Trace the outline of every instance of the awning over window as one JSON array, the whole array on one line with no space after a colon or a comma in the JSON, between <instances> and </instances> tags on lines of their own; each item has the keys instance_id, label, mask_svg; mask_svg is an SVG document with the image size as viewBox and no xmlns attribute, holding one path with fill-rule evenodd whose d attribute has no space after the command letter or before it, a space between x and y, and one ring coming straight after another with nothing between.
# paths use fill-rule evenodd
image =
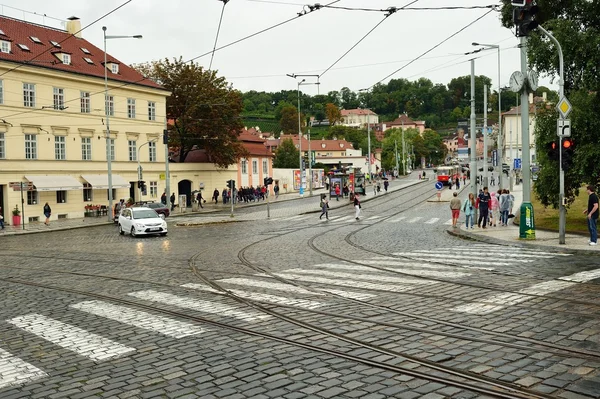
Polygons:
<instances>
[{"instance_id":1,"label":"awning over window","mask_svg":"<svg viewBox=\"0 0 600 399\"><path fill-rule=\"evenodd\" d=\"M93 189L108 189L108 175L82 175L81 177L91 185ZM113 189L122 188L130 188L130 183L120 176L121 175L112 174L112 185Z\"/></svg>"},{"instance_id":2,"label":"awning over window","mask_svg":"<svg viewBox=\"0 0 600 399\"><path fill-rule=\"evenodd\" d=\"M83 185L78 180L71 176L65 175L47 175L45 176L25 176L26 179L33 183L35 187L36 191L56 191L79 190L83 190Z\"/></svg>"}]
</instances>

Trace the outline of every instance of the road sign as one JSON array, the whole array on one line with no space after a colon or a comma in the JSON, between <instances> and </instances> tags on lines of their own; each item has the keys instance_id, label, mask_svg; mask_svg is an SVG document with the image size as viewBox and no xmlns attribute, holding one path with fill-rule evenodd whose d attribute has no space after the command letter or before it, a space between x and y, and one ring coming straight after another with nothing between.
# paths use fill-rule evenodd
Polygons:
<instances>
[{"instance_id":1,"label":"road sign","mask_svg":"<svg viewBox=\"0 0 600 399\"><path fill-rule=\"evenodd\" d=\"M570 137L571 135L571 129L570 120L568 119L558 119L557 122L557 136L562 137Z\"/></svg>"},{"instance_id":2,"label":"road sign","mask_svg":"<svg viewBox=\"0 0 600 399\"><path fill-rule=\"evenodd\" d=\"M34 187L32 182L9 182L9 186L15 191L34 191Z\"/></svg>"},{"instance_id":3,"label":"road sign","mask_svg":"<svg viewBox=\"0 0 600 399\"><path fill-rule=\"evenodd\" d=\"M513 169L521 169L521 159L519 158L515 158L514 161Z\"/></svg>"},{"instance_id":4,"label":"road sign","mask_svg":"<svg viewBox=\"0 0 600 399\"><path fill-rule=\"evenodd\" d=\"M557 109L560 114L562 119L566 119L568 117L572 110L572 106L571 104L566 97L564 97L558 102L557 107Z\"/></svg>"},{"instance_id":5,"label":"road sign","mask_svg":"<svg viewBox=\"0 0 600 399\"><path fill-rule=\"evenodd\" d=\"M435 183L435 187L437 190L441 190L443 187L443 183L438 181L438 182Z\"/></svg>"},{"instance_id":6,"label":"road sign","mask_svg":"<svg viewBox=\"0 0 600 399\"><path fill-rule=\"evenodd\" d=\"M496 167L497 165L498 167L498 155L497 150L493 150L492 153L492 165Z\"/></svg>"}]
</instances>

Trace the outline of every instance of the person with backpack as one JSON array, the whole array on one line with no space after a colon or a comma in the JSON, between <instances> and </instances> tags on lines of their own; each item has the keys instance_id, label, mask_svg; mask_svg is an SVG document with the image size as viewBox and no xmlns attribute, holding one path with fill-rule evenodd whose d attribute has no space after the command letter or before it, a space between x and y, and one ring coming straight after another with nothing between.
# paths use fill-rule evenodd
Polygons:
<instances>
[{"instance_id":1,"label":"person with backpack","mask_svg":"<svg viewBox=\"0 0 600 399\"><path fill-rule=\"evenodd\" d=\"M322 212L319 218L321 220L323 215L325 215L327 220L329 220L328 215L328 208L329 210L328 199L327 201L326 197L323 197L320 204L322 211Z\"/></svg>"},{"instance_id":2,"label":"person with backpack","mask_svg":"<svg viewBox=\"0 0 600 399\"><path fill-rule=\"evenodd\" d=\"M499 198L499 202L500 220L501 226L507 226L508 220L509 209L510 203L508 194L506 189L502 190Z\"/></svg>"},{"instance_id":3,"label":"person with backpack","mask_svg":"<svg viewBox=\"0 0 600 399\"><path fill-rule=\"evenodd\" d=\"M476 202L473 193L469 193L468 198L463 202L462 210L465 215L465 228L468 229L470 224L470 228L473 229L476 210Z\"/></svg>"}]
</instances>

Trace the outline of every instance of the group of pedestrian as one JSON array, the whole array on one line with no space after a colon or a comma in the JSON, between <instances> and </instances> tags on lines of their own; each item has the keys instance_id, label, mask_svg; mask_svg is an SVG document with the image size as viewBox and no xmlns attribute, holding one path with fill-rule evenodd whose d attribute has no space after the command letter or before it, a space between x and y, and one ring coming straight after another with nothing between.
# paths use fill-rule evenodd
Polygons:
<instances>
[{"instance_id":1,"label":"group of pedestrian","mask_svg":"<svg viewBox=\"0 0 600 399\"><path fill-rule=\"evenodd\" d=\"M458 197L458 193L454 192L453 197L450 203L450 207L452 214L452 226L456 228L461 210L465 216L465 227L473 229L476 217L478 212L477 224L479 228L496 227L499 219L500 226L507 226L509 217L511 216L514 202L514 197L508 189L501 189L496 192L490 193L487 186L481 189L476 199L473 193L469 193L467 198L462 202Z\"/></svg>"},{"instance_id":2,"label":"group of pedestrian","mask_svg":"<svg viewBox=\"0 0 600 399\"><path fill-rule=\"evenodd\" d=\"M329 219L328 215L329 207L329 203L327 199L326 195L322 195L320 204L321 212L319 219L321 220L324 215L328 221ZM359 220L359 216L362 208L359 197L355 192L353 200L353 205L355 209L355 220Z\"/></svg>"}]
</instances>

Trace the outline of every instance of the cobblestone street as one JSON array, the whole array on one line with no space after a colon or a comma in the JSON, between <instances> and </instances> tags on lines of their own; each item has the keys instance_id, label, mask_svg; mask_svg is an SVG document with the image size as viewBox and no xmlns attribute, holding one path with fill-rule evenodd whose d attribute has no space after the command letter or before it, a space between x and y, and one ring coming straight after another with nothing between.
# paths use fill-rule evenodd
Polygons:
<instances>
[{"instance_id":1,"label":"cobblestone street","mask_svg":"<svg viewBox=\"0 0 600 399\"><path fill-rule=\"evenodd\" d=\"M413 179L392 181L390 193L364 198L359 221L349 200L331 201L329 220L319 219L318 197L269 203L268 218L265 204L237 207L234 218L224 209L169 218L168 237L120 237L115 226L106 222L84 228L49 229L38 234L7 234L1 238L0 281L2 292L0 334L0 398L431 398L600 398L600 260L592 253L517 245L508 246L463 239L447 233L451 223L448 202L427 202L435 193L432 182Z\"/></svg>"}]
</instances>

